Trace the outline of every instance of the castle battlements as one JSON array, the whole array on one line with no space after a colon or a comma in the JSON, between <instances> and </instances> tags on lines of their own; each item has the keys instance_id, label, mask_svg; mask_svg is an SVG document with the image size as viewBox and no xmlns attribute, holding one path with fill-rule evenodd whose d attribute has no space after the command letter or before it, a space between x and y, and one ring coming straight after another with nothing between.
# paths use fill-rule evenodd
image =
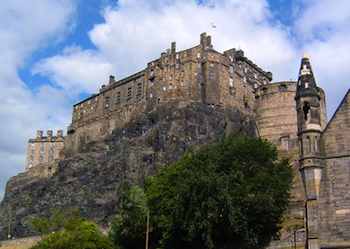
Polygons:
<instances>
[{"instance_id":1,"label":"castle battlements","mask_svg":"<svg viewBox=\"0 0 350 249\"><path fill-rule=\"evenodd\" d=\"M63 130L57 130L56 134L55 136L52 130L47 130L45 137L42 130L38 130L36 133L36 137L29 139L27 149L26 170L41 164L46 164L51 163L58 159L62 159L62 155L64 147L64 140L65 138L63 134Z\"/></svg>"}]
</instances>

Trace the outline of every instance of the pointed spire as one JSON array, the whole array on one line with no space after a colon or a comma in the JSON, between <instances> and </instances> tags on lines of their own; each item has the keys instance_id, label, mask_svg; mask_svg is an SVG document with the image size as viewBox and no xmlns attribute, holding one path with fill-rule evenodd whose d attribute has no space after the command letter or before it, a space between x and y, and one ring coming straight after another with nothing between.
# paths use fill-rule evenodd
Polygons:
<instances>
[{"instance_id":1,"label":"pointed spire","mask_svg":"<svg viewBox=\"0 0 350 249\"><path fill-rule=\"evenodd\" d=\"M305 53L301 61L301 62L298 79L297 96L302 96L309 95L307 96L314 95L319 96L319 93L318 93L316 81L314 76L310 61L309 56Z\"/></svg>"}]
</instances>

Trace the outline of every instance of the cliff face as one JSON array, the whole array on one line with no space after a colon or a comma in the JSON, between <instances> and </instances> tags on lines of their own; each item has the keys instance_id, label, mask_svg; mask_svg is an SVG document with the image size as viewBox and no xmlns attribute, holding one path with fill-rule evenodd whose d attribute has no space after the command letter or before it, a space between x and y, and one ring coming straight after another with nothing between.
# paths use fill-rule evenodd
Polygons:
<instances>
[{"instance_id":1,"label":"cliff face","mask_svg":"<svg viewBox=\"0 0 350 249\"><path fill-rule=\"evenodd\" d=\"M119 193L119 187L122 183L127 182L142 184L146 176L155 174L159 168L177 160L189 148L195 148L219 138L228 133L244 133L255 137L255 125L252 118L243 114L237 110L211 106L197 103L183 106L179 103L169 103L158 107L153 111L142 114L122 128L114 130L113 134L102 141L85 144L81 149L81 153L77 154L59 162L53 169L54 173L45 175L23 173L10 179L8 183L5 196L0 205L0 240L6 238L9 223L11 223L12 234L17 237L33 234L28 225L28 221L31 217L48 215L53 208L63 209L72 207L79 208L84 216L91 218L101 224L107 224L116 211Z\"/></svg>"}]
</instances>

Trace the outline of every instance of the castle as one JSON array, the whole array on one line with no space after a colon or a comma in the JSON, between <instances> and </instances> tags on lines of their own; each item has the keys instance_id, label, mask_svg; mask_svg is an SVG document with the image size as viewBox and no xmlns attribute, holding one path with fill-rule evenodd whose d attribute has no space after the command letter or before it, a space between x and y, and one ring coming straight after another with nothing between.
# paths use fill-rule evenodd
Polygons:
<instances>
[{"instance_id":1,"label":"castle","mask_svg":"<svg viewBox=\"0 0 350 249\"><path fill-rule=\"evenodd\" d=\"M161 54L159 58L148 63L145 69L121 80L116 81L115 76L110 76L108 83L103 85L98 93L74 105L72 119L65 138L61 133L53 140L49 135L44 140L56 145L53 159L58 159L60 155L69 156L81 152L86 144L103 139L116 129L121 128L133 118L165 103L177 102L184 106L196 102L212 106L220 106L226 108L235 108L256 121L256 134L274 143L280 151L294 158L297 167L289 214L296 217L305 217L306 245L308 249L325 248L350 248L350 123L350 95L349 90L333 116L327 124L325 93L317 86L309 58L303 56L297 81L272 82L272 74L263 70L246 57L242 50L231 49L220 53L213 48L211 37L204 33L200 37L200 44L189 49L176 52L176 43L172 43L171 48ZM44 143L39 133L38 139L29 141L28 158L39 154L39 161L50 164L49 160L45 161L41 158L43 145L31 146L35 142ZM27 171L33 170L38 161L30 159L27 165Z\"/></svg>"}]
</instances>

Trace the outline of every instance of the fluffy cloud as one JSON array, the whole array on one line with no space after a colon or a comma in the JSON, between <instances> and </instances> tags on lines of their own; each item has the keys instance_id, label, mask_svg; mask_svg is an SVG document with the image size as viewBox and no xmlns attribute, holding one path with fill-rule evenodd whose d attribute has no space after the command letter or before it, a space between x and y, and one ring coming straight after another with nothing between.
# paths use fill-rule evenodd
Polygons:
<instances>
[{"instance_id":1,"label":"fluffy cloud","mask_svg":"<svg viewBox=\"0 0 350 249\"><path fill-rule=\"evenodd\" d=\"M0 37L1 41L0 46L1 53L0 62L0 86L2 90L0 94L1 101L0 112L0 198L6 181L10 176L15 175L18 171L23 170L24 162L24 155L27 138L34 134L34 130L38 128L56 128L66 123L69 116L66 110L66 96L61 92L48 86L39 88L36 92L32 92L28 87L20 78L18 74L19 69L24 66L32 53L50 40L59 39L69 27L69 21L71 16L74 12L74 6L69 0L35 0L31 1L11 0L11 1L2 1L0 11L1 20L0 25ZM57 112L57 116L51 116L53 112Z\"/></svg>"},{"instance_id":2,"label":"fluffy cloud","mask_svg":"<svg viewBox=\"0 0 350 249\"><path fill-rule=\"evenodd\" d=\"M304 10L300 15L295 24L295 31L298 35L304 51L307 51L311 56L313 66L319 83L326 91L328 102L329 118L339 103L341 99L350 86L350 72L349 68L350 62L350 54L347 52L350 51L350 11L350 2L346 0L340 0L335 2L331 0L310 0L303 2Z\"/></svg>"},{"instance_id":3,"label":"fluffy cloud","mask_svg":"<svg viewBox=\"0 0 350 249\"><path fill-rule=\"evenodd\" d=\"M170 41L177 41L179 50L199 43L199 33L207 31L212 35L215 48L221 51L234 47L239 47L245 50L250 57L260 63L264 62L265 68L270 69L277 67L283 69L282 65L292 60L295 56L295 49L289 40L288 34L283 27L269 23L271 13L265 0L243 1L238 0L208 1L198 5L196 1L177 0L179 1L120 1L117 9L106 9L104 14L105 22L94 27L90 34L91 39L102 55L115 64L119 75L123 76L143 67L150 60L158 57L161 51L169 47ZM259 46L255 43L259 38Z\"/></svg>"},{"instance_id":4,"label":"fluffy cloud","mask_svg":"<svg viewBox=\"0 0 350 249\"><path fill-rule=\"evenodd\" d=\"M75 46L66 48L61 55L57 55L53 57L48 58L41 61L34 67L33 72L35 74L39 74L47 76L66 91L75 94L82 92L92 93L104 82L107 80L107 76L114 73L112 64L107 61L94 51L90 50L86 50L82 51L80 48Z\"/></svg>"},{"instance_id":5,"label":"fluffy cloud","mask_svg":"<svg viewBox=\"0 0 350 249\"><path fill-rule=\"evenodd\" d=\"M268 70L280 71L278 78L285 77L288 73L286 65L297 58L295 49L289 38L289 34L283 26L270 23L271 14L267 2L263 0L244 1L240 0L204 1L200 4L193 0L162 1L130 0L120 0L116 8L105 8L103 15L105 22L96 25L89 33L90 39L97 48L95 52L80 49L44 60L36 67L36 72L43 74L50 75L56 83L68 89L75 87L81 90L97 90L97 86L106 75L112 64L118 78L123 77L145 67L146 63L158 57L162 51L169 47L171 41L177 41L177 49L184 49L199 43L199 33L207 31L212 35L215 48L221 51L235 47L244 49L249 57L261 64ZM93 75L87 70L82 70L78 67L68 66L72 63L92 67L101 68L99 75ZM255 43L259 38L259 46ZM82 82L89 82L88 86Z\"/></svg>"}]
</instances>

